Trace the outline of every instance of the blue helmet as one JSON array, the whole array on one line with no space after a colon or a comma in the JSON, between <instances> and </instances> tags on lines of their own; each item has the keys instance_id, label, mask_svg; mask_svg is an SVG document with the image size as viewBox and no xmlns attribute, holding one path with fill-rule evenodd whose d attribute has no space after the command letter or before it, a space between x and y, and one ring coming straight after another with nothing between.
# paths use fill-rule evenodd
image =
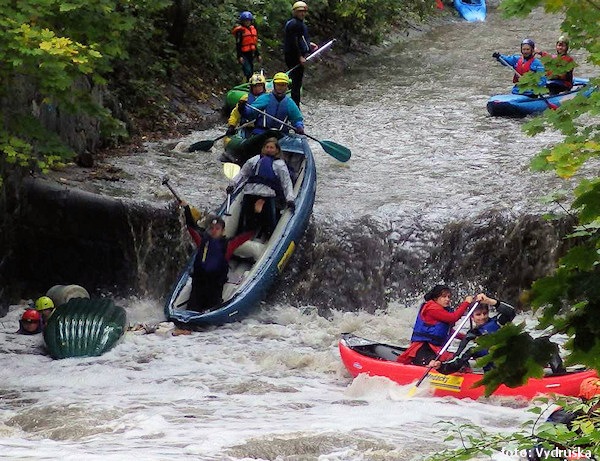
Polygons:
<instances>
[{"instance_id":1,"label":"blue helmet","mask_svg":"<svg viewBox=\"0 0 600 461\"><path fill-rule=\"evenodd\" d=\"M532 49L535 49L535 45L534 41L528 38L526 38L521 42L521 46L526 45L528 45L532 47Z\"/></svg>"},{"instance_id":2,"label":"blue helmet","mask_svg":"<svg viewBox=\"0 0 600 461\"><path fill-rule=\"evenodd\" d=\"M248 20L252 21L253 20L253 16L251 12L247 11L245 11L241 13L239 17L239 21Z\"/></svg>"}]
</instances>

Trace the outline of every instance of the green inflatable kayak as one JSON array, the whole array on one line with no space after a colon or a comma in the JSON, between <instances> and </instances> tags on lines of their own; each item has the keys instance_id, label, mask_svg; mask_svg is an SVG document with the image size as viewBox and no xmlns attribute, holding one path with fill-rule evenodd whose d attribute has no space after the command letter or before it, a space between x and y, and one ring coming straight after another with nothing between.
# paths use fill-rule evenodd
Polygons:
<instances>
[{"instance_id":1,"label":"green inflatable kayak","mask_svg":"<svg viewBox=\"0 0 600 461\"><path fill-rule=\"evenodd\" d=\"M58 306L50 317L43 333L44 339L51 356L56 359L85 356L98 356L112 348L123 334L126 327L126 313L123 308L115 305L113 300L106 298L87 299L83 298L73 298L65 304Z\"/></svg>"}]
</instances>

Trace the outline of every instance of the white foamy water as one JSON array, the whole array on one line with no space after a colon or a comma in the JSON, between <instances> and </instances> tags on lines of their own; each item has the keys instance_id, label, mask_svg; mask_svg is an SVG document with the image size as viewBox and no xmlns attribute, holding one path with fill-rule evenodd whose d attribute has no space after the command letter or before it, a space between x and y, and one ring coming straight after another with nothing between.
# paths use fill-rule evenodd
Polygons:
<instances>
[{"instance_id":1,"label":"white foamy water","mask_svg":"<svg viewBox=\"0 0 600 461\"><path fill-rule=\"evenodd\" d=\"M14 335L22 306L14 306L0 326L0 393L3 403L0 413L0 446L4 459L59 459L76 460L167 459L236 460L249 459L286 460L411 459L441 449L443 436L437 433L437 421L472 422L493 430L513 429L528 417L520 401L479 402L434 398L424 395L407 398L409 386L399 386L387 379L359 377L353 382L341 363L336 345L341 332L349 332L391 343L406 344L415 315L414 307L393 306L388 314L334 313L330 320L317 316L311 308L299 309L287 306L271 306L242 322L178 337L162 330L144 335L127 332L119 345L101 357L54 360L45 355L42 337ZM152 301L125 300L129 319L149 314ZM152 317L160 320L162 307L155 303Z\"/></svg>"}]
</instances>

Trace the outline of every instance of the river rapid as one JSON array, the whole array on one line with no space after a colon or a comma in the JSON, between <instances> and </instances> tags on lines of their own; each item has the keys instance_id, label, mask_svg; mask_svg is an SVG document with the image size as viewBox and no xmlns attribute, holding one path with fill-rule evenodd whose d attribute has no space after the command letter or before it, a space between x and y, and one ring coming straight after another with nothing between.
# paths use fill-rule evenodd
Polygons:
<instances>
[{"instance_id":1,"label":"river rapid","mask_svg":"<svg viewBox=\"0 0 600 461\"><path fill-rule=\"evenodd\" d=\"M55 361L44 354L42 338L14 334L22 306L14 306L0 324L0 456L4 459L83 460L401 460L420 459L445 447L438 421L472 422L493 431L512 430L528 419L527 403L505 398L476 402L418 396L407 398L407 389L380 378L352 379L342 366L336 346L340 333L349 332L388 343L407 344L423 288L440 279L440 272L422 270L414 261L435 257L436 248L463 244L463 264L491 256L489 247L477 248L477 242L509 240L506 229L524 229L543 240L533 220L532 229L514 224L548 210L537 199L556 187L554 176L529 173L528 161L535 152L561 138L552 132L530 140L519 131L523 121L488 117L485 107L489 95L510 91L512 74L491 59L491 52L517 52L521 38L531 35L544 49L552 49L558 33L558 19L536 12L526 20L505 20L492 8L485 23L475 25L456 20L364 60L341 77L311 89L309 75L303 107L308 132L319 139L331 139L352 149L352 161L341 165L312 143L318 170L317 198L305 257L299 249L294 273L303 278L304 291L288 279L276 287L294 294L289 302L272 296L257 313L242 322L181 336L171 336L168 324L147 335L129 331L115 348L101 357ZM181 139L148 144L145 154L114 159L113 164L127 173L128 178L114 185L98 181L93 186L105 194L168 206L170 195L159 183L166 173L182 196L200 208L213 209L223 200L226 179L222 176L218 148L208 153L185 153L183 148L195 141L220 136L223 126ZM380 272L370 271L382 283L364 288L370 296L354 298L331 297L326 284L336 275L313 248L339 245L332 232L347 237L350 256L337 262L347 274L369 264L373 247L361 243L366 237L395 255ZM127 309L129 323L155 325L164 320L161 299L136 297L117 301ZM489 287L473 280L459 284L459 296ZM393 269L403 265L412 283L402 285ZM580 63L577 75L590 75L582 56L573 52ZM457 237L458 233L472 236L472 242ZM520 258L518 248L506 257ZM322 316L321 306L328 305L327 316ZM456 255L450 249L443 257ZM497 453L495 459L510 459ZM311 268L301 271L302 262Z\"/></svg>"}]
</instances>

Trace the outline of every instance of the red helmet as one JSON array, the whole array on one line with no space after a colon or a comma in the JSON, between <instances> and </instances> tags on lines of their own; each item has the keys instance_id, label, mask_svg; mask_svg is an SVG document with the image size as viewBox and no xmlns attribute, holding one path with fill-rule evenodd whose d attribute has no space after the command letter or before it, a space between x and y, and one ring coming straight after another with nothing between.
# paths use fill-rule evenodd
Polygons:
<instances>
[{"instance_id":1,"label":"red helmet","mask_svg":"<svg viewBox=\"0 0 600 461\"><path fill-rule=\"evenodd\" d=\"M24 321L31 322L35 321L39 322L41 319L40 312L34 309L26 309L23 314L21 320Z\"/></svg>"}]
</instances>

